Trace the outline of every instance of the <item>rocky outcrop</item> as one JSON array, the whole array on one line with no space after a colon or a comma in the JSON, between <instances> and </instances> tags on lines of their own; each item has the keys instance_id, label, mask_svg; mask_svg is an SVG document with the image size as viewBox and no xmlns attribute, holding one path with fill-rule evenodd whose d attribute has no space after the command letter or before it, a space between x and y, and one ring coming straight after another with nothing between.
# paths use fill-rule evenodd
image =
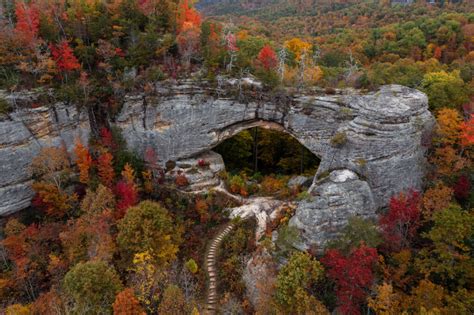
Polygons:
<instances>
[{"instance_id":1,"label":"rocky outcrop","mask_svg":"<svg viewBox=\"0 0 474 315\"><path fill-rule=\"evenodd\" d=\"M179 181L178 177L182 176L188 184L178 188L186 192L199 193L218 187L221 183L219 176L221 172L225 171L225 165L222 156L212 151L208 151L193 157L179 160L174 163L174 167L165 173L167 180L175 183Z\"/></svg>"},{"instance_id":2,"label":"rocky outcrop","mask_svg":"<svg viewBox=\"0 0 474 315\"><path fill-rule=\"evenodd\" d=\"M425 165L423 141L432 128L433 119L428 110L426 95L416 90L396 85L385 86L374 92L364 94L354 90L343 90L331 96L309 90L304 93L264 93L261 86L250 81L233 80L216 88L190 82L157 84L154 93L125 96L123 109L113 123L121 129L129 147L141 154L149 147L154 148L162 163L190 158L208 151L224 140L245 129L256 126L281 130L290 134L322 160L310 190L311 198L301 203L292 222L304 231L306 242L316 242L333 234L337 227L345 223L346 216L356 214L368 216L385 205L391 196L407 188L421 188ZM19 111L0 121L2 176L0 180L0 213L18 210L27 205L32 192L27 189L29 177L26 167L41 145L65 143L70 147L75 136L87 137L89 126L85 115L58 104L49 109L42 108ZM215 176L211 174L196 174L197 188L201 179ZM344 176L333 171L341 171ZM184 171L196 171L191 168Z\"/></svg>"},{"instance_id":3,"label":"rocky outcrop","mask_svg":"<svg viewBox=\"0 0 474 315\"><path fill-rule=\"evenodd\" d=\"M369 218L374 216L376 207L371 189L367 182L360 179L358 175L352 171L348 170L335 170L326 177L314 183L310 190L310 195L307 199L300 202L294 216L290 220L290 226L296 226L301 232L302 240L301 244L295 244L302 249L307 249L309 244L324 245L324 241L334 238L346 223L348 218L354 216L358 216L364 218Z\"/></svg>"},{"instance_id":4,"label":"rocky outcrop","mask_svg":"<svg viewBox=\"0 0 474 315\"><path fill-rule=\"evenodd\" d=\"M90 128L87 116L83 113L78 113L75 108L58 103L48 108L44 107L33 109L20 109L8 115L0 115L0 216L29 207L33 194L31 187L31 173L29 167L34 156L36 156L42 147L65 145L71 151L78 136L84 144L88 142ZM35 100L34 94L24 94L15 97L15 101L29 103ZM13 102L13 96L9 95L8 101Z\"/></svg>"},{"instance_id":5,"label":"rocky outcrop","mask_svg":"<svg viewBox=\"0 0 474 315\"><path fill-rule=\"evenodd\" d=\"M256 126L281 130L290 134L322 160L310 191L314 198L301 203L292 224L304 229L306 242L319 242L345 223L347 216L360 214L366 216L375 214L375 209L385 206L391 196L403 190L421 187L425 168L423 140L430 132L434 121L428 109L427 96L416 90L397 85L382 86L378 91L365 94L352 90L341 91L336 95L312 94L278 94L273 96L260 92L256 86L249 93L241 93L241 86L234 82L235 94L229 93L232 87L223 90L209 89L188 82L180 85L158 85L154 96L135 95L127 97L123 108L116 121L131 148L141 152L150 147L154 148L163 162L185 158L210 150L224 140L245 129ZM341 182L333 181L335 175L328 181L317 181L335 170L347 170L353 174Z\"/></svg>"}]
</instances>

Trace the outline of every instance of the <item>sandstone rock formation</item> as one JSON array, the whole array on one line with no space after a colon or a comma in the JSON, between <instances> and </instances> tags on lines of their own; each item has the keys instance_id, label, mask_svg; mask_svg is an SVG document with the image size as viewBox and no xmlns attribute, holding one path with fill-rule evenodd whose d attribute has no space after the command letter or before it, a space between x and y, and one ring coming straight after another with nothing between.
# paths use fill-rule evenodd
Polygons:
<instances>
[{"instance_id":1,"label":"sandstone rock formation","mask_svg":"<svg viewBox=\"0 0 474 315\"><path fill-rule=\"evenodd\" d=\"M220 172L225 171L224 161L220 155L212 151L208 151L191 158L187 158L176 161L174 168L166 172L166 178L176 183L176 178L181 175L185 177L188 183L185 187L179 188L183 191L197 193L204 192L212 188L218 187L221 183L219 176ZM199 166L200 162L205 164Z\"/></svg>"},{"instance_id":2,"label":"sandstone rock formation","mask_svg":"<svg viewBox=\"0 0 474 315\"><path fill-rule=\"evenodd\" d=\"M391 196L407 188L421 188L425 165L423 141L432 128L433 119L427 108L427 96L416 90L396 85L385 86L374 92L364 94L353 90L345 90L333 95L317 93L266 93L261 91L259 86L247 84L248 90L243 91L242 85L237 82L216 89L191 82L181 82L180 84L166 83L157 84L155 93L151 95L138 94L126 96L122 110L113 123L121 129L129 147L141 154L149 147L154 148L162 163L189 158L208 151L224 140L247 128L256 126L278 129L290 134L322 160L310 191L313 197L301 203L292 223L305 230L304 237L309 242L319 242L344 222L344 217L356 214L366 216L373 215L376 209L385 206ZM63 140L70 146L73 138L80 133L85 138L89 129L85 115L58 105L54 107L59 115L54 115L54 109L39 109L16 112L0 122L2 177L0 181L0 214L17 210L27 205L31 192L26 189L28 178L27 165L40 146L36 142L57 144ZM342 169L344 176L333 172ZM339 180L340 175L346 180Z\"/></svg>"},{"instance_id":3,"label":"sandstone rock formation","mask_svg":"<svg viewBox=\"0 0 474 315\"><path fill-rule=\"evenodd\" d=\"M374 216L376 209L372 192L367 182L360 179L357 174L349 170L335 170L328 176L314 183L310 190L310 195L307 199L300 202L294 216L290 219L290 226L295 226L301 231L302 238L302 244L296 244L301 249L305 249L310 244L322 245L325 241L334 237L343 228L346 223L348 218L352 216L359 216L365 218L369 218Z\"/></svg>"},{"instance_id":4,"label":"sandstone rock formation","mask_svg":"<svg viewBox=\"0 0 474 315\"><path fill-rule=\"evenodd\" d=\"M338 186L345 187L338 198L338 203L344 203L353 210L346 210L347 215L367 213L384 206L392 195L407 189L421 187L425 166L423 139L429 134L434 121L428 109L426 95L416 90L396 85L385 86L374 92L363 94L350 90L334 95L303 95L266 97L254 91L255 97L244 97L239 101L237 97L219 94L189 83L178 86L157 86L158 95L151 97L140 95L128 97L116 123L123 131L129 145L135 150L142 151L148 147L153 147L163 161L185 158L208 150L244 129L256 126L278 129L289 133L322 160L315 179L334 170L350 170L358 177L347 182L326 184L325 188L312 187L312 194L331 193ZM305 201L297 211L297 219L292 222L300 227L318 224L315 219L321 214L302 215L306 212L317 212L322 205L315 206L309 211ZM337 213L340 207L331 202L326 202L329 213ZM349 205L355 200L344 197L364 193L358 204ZM345 222L339 221L327 224L337 226ZM314 235L306 239L315 241L319 238ZM360 205L369 209L358 209ZM313 185L319 185L316 179Z\"/></svg>"},{"instance_id":5,"label":"sandstone rock formation","mask_svg":"<svg viewBox=\"0 0 474 315\"><path fill-rule=\"evenodd\" d=\"M36 156L42 147L65 145L71 152L76 137L80 137L84 144L88 143L90 128L88 118L84 113L78 113L75 108L59 103L49 108L41 107L34 109L20 109L8 115L0 115L0 216L23 209L30 205L33 194L31 187L31 175L29 167L34 156ZM36 97L32 94L22 94L18 95L9 95L5 98L12 103L18 102L31 103Z\"/></svg>"}]
</instances>

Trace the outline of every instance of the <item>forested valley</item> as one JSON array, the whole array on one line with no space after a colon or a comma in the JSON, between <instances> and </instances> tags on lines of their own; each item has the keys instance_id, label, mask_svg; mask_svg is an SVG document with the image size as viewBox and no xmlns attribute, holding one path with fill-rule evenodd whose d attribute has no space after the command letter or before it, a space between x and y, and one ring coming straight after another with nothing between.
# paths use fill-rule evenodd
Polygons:
<instances>
[{"instance_id":1,"label":"forested valley","mask_svg":"<svg viewBox=\"0 0 474 315\"><path fill-rule=\"evenodd\" d=\"M194 314L474 314L474 1L309 0L305 1L224 1L154 0L0 0L0 122L11 120L17 111L49 108L58 103L87 112L92 124L88 142L75 139L72 150L58 144L43 146L29 167L34 198L26 209L0 217L0 314ZM199 157L186 167L161 159L161 153L149 147L140 155L129 147L121 130L115 126L127 96L140 93L148 97L156 96L157 84L195 82L220 92L231 79L249 82L246 91L233 94L237 100L269 94L279 101L282 95L342 95L346 93L375 93L380 86L396 83L426 93L435 122L433 130L420 145L426 147L426 173L421 190L415 187L391 196L373 218L350 217L337 236L323 245L302 247L299 231L289 223L299 203L315 198L310 187L330 176L317 170L322 160L287 131L253 126L221 141L212 150L220 155L226 168L215 171L214 161ZM242 218L228 214L243 204L282 202L263 230L256 217ZM195 174L214 172L221 186L214 190L190 192ZM30 104L15 103L9 96L26 91L40 95ZM330 147L340 147L348 139L338 134L331 139ZM252 274L249 261L263 267ZM356 162L363 168L365 159Z\"/></svg>"}]
</instances>

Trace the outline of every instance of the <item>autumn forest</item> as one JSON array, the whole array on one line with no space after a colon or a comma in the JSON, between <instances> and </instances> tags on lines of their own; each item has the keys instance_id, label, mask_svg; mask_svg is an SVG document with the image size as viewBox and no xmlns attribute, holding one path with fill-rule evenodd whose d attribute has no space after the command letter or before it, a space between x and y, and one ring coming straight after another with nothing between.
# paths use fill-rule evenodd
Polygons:
<instances>
[{"instance_id":1,"label":"autumn forest","mask_svg":"<svg viewBox=\"0 0 474 315\"><path fill-rule=\"evenodd\" d=\"M26 209L0 217L0 314L12 315L105 314L126 315L165 314L474 314L474 1L307 0L269 1L115 0L0 0L0 122L25 107L2 96L30 90L40 95L27 109L47 108L57 103L87 112L92 122L88 141L75 138L72 151L61 145L43 147L30 164L34 196ZM191 175L177 170L175 161L162 162L160 152L148 147L142 155L130 149L120 128L114 126L127 95L138 93L153 97L157 82L198 82L214 89L223 89L224 80L248 78L248 95L299 95L304 92L336 96L343 90L369 93L386 84L399 84L425 92L436 125L423 142L427 164L422 190L416 187L391 196L373 218L351 217L335 239L301 250L298 229L288 224L299 201L308 200L320 159L288 133L253 126L221 141L213 150L221 156L226 168L218 172L221 189L190 194ZM257 219L229 218L229 209L238 207L241 200L283 200L286 204L257 239ZM222 234L213 271L205 259L213 252L211 240L228 227L230 232ZM199 158L191 167L193 174L213 171L213 161ZM266 267L258 272L266 276L249 279L247 262L253 254L253 263ZM345 139L334 139L334 147ZM214 276L218 281L213 294Z\"/></svg>"}]
</instances>

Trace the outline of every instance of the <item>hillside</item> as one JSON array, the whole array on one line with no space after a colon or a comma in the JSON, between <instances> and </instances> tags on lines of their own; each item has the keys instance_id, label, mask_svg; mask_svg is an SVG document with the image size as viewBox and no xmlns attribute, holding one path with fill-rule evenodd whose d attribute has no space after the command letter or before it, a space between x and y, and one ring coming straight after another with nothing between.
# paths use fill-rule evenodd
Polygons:
<instances>
[{"instance_id":1,"label":"hillside","mask_svg":"<svg viewBox=\"0 0 474 315\"><path fill-rule=\"evenodd\" d=\"M56 315L73 314L110 315L289 314L301 315L474 314L474 1L392 1L318 0L204 1L195 6L193 0L0 0L0 315Z\"/></svg>"}]
</instances>

